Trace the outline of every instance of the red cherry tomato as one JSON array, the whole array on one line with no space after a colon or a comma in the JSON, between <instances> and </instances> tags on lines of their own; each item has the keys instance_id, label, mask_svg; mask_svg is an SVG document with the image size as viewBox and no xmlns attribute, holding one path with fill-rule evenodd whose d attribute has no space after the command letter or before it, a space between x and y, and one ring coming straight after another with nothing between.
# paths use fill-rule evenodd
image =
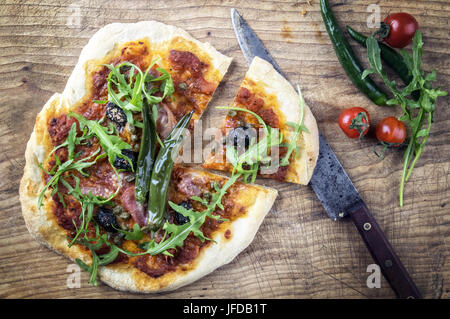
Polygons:
<instances>
[{"instance_id":1,"label":"red cherry tomato","mask_svg":"<svg viewBox=\"0 0 450 319\"><path fill-rule=\"evenodd\" d=\"M403 48L412 42L415 33L419 26L417 20L411 15L407 13L394 13L388 15L384 21L388 25L390 29L388 34L383 40L392 47L397 48Z\"/></svg>"},{"instance_id":2,"label":"red cherry tomato","mask_svg":"<svg viewBox=\"0 0 450 319\"><path fill-rule=\"evenodd\" d=\"M364 109L360 107L354 107L348 108L343 110L340 115L338 122L340 127L345 134L350 138L357 138L366 135L369 130L369 126L370 120L369 113Z\"/></svg>"},{"instance_id":3,"label":"red cherry tomato","mask_svg":"<svg viewBox=\"0 0 450 319\"><path fill-rule=\"evenodd\" d=\"M391 144L391 146L398 146L405 141L406 137L406 128L403 122L394 117L387 117L380 121L376 128L376 136L379 141Z\"/></svg>"}]
</instances>

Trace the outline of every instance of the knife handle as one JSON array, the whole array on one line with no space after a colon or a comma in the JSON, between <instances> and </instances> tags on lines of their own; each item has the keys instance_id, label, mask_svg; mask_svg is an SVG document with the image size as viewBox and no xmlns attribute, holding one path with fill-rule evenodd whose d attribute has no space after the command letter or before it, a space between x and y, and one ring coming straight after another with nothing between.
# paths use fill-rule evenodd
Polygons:
<instances>
[{"instance_id":1,"label":"knife handle","mask_svg":"<svg viewBox=\"0 0 450 319\"><path fill-rule=\"evenodd\" d=\"M360 201L349 209L348 212L365 243L373 258L380 268L384 276L396 294L398 298L415 298L419 299L423 298L419 291L398 257L381 229L364 202Z\"/></svg>"}]
</instances>

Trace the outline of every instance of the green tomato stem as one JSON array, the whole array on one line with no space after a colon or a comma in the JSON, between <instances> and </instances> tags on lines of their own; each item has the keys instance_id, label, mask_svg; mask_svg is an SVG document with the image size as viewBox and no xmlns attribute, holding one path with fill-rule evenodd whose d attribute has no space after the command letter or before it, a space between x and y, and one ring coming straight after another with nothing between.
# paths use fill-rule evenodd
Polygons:
<instances>
[{"instance_id":1,"label":"green tomato stem","mask_svg":"<svg viewBox=\"0 0 450 319\"><path fill-rule=\"evenodd\" d=\"M399 197L400 207L402 207L403 206L404 188L406 181L406 176L409 164L411 160L411 155L412 153L414 140L412 139L411 139L406 150L404 154L404 160L401 179Z\"/></svg>"},{"instance_id":2,"label":"green tomato stem","mask_svg":"<svg viewBox=\"0 0 450 319\"><path fill-rule=\"evenodd\" d=\"M425 143L426 143L429 136L428 133L424 138L418 151L417 152L415 157L410 167L406 176L406 180L407 182L412 173L414 167L416 163L419 159L420 158L424 148ZM431 113L428 113L428 125L427 127L428 131L430 130L431 126L432 117ZM421 126L420 124L419 129Z\"/></svg>"}]
</instances>

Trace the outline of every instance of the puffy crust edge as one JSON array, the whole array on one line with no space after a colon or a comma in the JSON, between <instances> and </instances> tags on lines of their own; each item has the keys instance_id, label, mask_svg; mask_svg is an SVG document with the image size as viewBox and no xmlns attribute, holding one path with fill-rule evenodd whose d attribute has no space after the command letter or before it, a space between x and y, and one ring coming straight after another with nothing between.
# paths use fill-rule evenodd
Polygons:
<instances>
[{"instance_id":1,"label":"puffy crust edge","mask_svg":"<svg viewBox=\"0 0 450 319\"><path fill-rule=\"evenodd\" d=\"M27 228L34 239L40 243L57 252L67 256L71 259L80 258L85 261L89 260L87 254L78 247L75 246L69 249L67 246L66 234L49 214L53 206L53 201L44 199L43 206L40 210L37 206L38 198L44 186L44 183L39 163L43 161L47 155L51 146L48 135L46 126L49 118L65 110L66 106L62 104L61 95L56 92L47 102L41 111L37 116L33 131L26 147L24 173L20 183L19 192L19 197L21 204L22 212Z\"/></svg>"}]
</instances>

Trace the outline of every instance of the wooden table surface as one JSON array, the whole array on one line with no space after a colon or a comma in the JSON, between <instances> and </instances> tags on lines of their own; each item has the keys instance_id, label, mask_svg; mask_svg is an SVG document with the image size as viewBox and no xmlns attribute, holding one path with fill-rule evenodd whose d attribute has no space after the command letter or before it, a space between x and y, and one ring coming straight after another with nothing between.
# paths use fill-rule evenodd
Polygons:
<instances>
[{"instance_id":1,"label":"wooden table surface","mask_svg":"<svg viewBox=\"0 0 450 319\"><path fill-rule=\"evenodd\" d=\"M439 99L430 137L425 150L406 188L404 208L398 206L398 193L402 162L402 152L389 151L382 162L371 151L375 140L373 134L360 142L344 137L337 124L337 118L343 107L364 106L369 110L374 124L386 116L399 114L398 108L378 107L357 91L347 78L337 59L321 19L318 0L302 1L151 1L85 0L73 1L27 0L23 1L3 0L0 5L0 170L0 298L317 298L395 298L384 277L379 288L368 289L366 282L368 276L367 267L373 262L355 227L350 220L335 222L328 219L321 205L309 187L258 180L279 190L279 196L252 243L235 260L196 282L171 293L145 296L120 292L101 284L97 287L87 285L88 274L82 272L81 288L73 289L67 287L69 261L35 242L28 233L21 214L18 190L23 171L25 145L31 133L36 114L53 93L62 91L84 45L99 28L111 22L131 22L154 19L183 28L201 41L207 41L234 60L205 115L206 127L219 124L224 113L211 106L230 103L247 69L232 28L229 8L236 7L264 42L290 80L299 83L323 133L334 150L425 298L450 298L449 236L450 232L450 130L449 97ZM377 1L383 18L388 12L407 11L417 18L424 37L424 70L436 69L438 81L447 92L450 88L450 4L448 0L420 1ZM341 26L348 24L367 34L367 6L375 1L330 0ZM362 58L365 52L353 43L356 51Z\"/></svg>"}]
</instances>

